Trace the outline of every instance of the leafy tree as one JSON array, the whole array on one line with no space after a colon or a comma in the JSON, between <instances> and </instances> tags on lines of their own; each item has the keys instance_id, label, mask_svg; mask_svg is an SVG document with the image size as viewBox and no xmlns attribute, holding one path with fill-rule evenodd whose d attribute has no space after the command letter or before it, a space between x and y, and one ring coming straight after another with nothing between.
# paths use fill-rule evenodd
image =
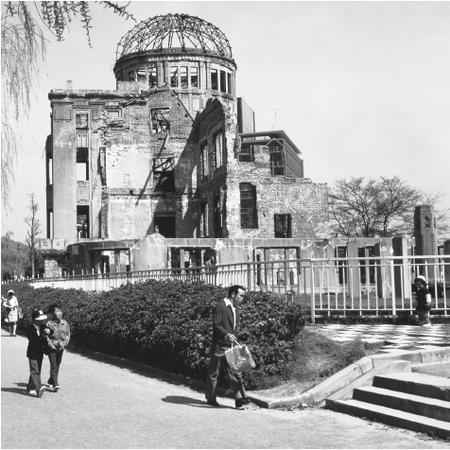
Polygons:
<instances>
[{"instance_id":1,"label":"leafy tree","mask_svg":"<svg viewBox=\"0 0 450 450\"><path fill-rule=\"evenodd\" d=\"M31 268L31 277L34 278L35 276L35 268L37 256L37 249L38 239L41 231L40 228L40 223L37 217L38 205L34 198L34 194L30 194L30 203L29 205L30 215L24 219L28 227L26 237L26 242L29 248L29 252Z\"/></svg>"},{"instance_id":2,"label":"leafy tree","mask_svg":"<svg viewBox=\"0 0 450 450\"><path fill-rule=\"evenodd\" d=\"M92 27L90 9L94 2L79 1L30 2L26 1L12 2L2 2L1 33L2 80L2 124L1 137L2 153L1 164L2 200L5 207L8 203L8 198L14 178L14 167L16 162L19 139L15 131L20 123L27 117L30 106L32 87L39 69L39 64L45 56L46 40L44 32L49 33L58 41L62 41L74 18L78 18L85 31L89 45L91 46L90 31ZM127 19L136 20L128 11L129 3L121 6L117 2L101 1L95 2Z\"/></svg>"},{"instance_id":3,"label":"leafy tree","mask_svg":"<svg viewBox=\"0 0 450 450\"><path fill-rule=\"evenodd\" d=\"M354 177L349 180L338 179L330 191L330 213L337 231L347 237L363 237L390 236L403 233L413 234L413 219L415 206L422 203L432 204L433 210L441 195L427 195L408 185L397 176L390 178L385 176L378 179L359 177ZM437 211L436 216L442 232L446 227L447 211Z\"/></svg>"}]
</instances>

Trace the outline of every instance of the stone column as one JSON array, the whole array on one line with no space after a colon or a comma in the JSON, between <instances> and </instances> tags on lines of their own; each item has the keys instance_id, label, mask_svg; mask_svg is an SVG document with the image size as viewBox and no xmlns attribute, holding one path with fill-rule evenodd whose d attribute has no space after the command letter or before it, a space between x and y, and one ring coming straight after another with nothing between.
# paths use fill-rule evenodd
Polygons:
<instances>
[{"instance_id":1,"label":"stone column","mask_svg":"<svg viewBox=\"0 0 450 450\"><path fill-rule=\"evenodd\" d=\"M359 299L360 295L360 279L359 270L358 249L358 245L356 241L350 241L347 245L347 251L349 268L348 269L348 278L347 293L350 299L353 293L354 300Z\"/></svg>"},{"instance_id":2,"label":"stone column","mask_svg":"<svg viewBox=\"0 0 450 450\"><path fill-rule=\"evenodd\" d=\"M447 260L446 263L447 263L445 266L445 279L447 287L449 284L450 286L450 260ZM450 255L450 239L444 242L444 254L446 255Z\"/></svg>"},{"instance_id":3,"label":"stone column","mask_svg":"<svg viewBox=\"0 0 450 450\"><path fill-rule=\"evenodd\" d=\"M411 275L411 265L408 259L396 260L396 266L394 271L395 277L395 292L396 296L400 296L402 293L402 285L403 287L403 295L405 299L411 299L411 282L412 284ZM393 252L394 256L408 256L408 251L409 245L407 236L399 236L392 239Z\"/></svg>"}]
</instances>

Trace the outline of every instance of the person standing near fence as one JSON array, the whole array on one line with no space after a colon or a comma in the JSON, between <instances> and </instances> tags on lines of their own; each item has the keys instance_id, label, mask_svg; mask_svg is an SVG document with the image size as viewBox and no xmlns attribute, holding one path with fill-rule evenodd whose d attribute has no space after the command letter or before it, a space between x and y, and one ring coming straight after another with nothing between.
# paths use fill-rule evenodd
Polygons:
<instances>
[{"instance_id":1,"label":"person standing near fence","mask_svg":"<svg viewBox=\"0 0 450 450\"><path fill-rule=\"evenodd\" d=\"M50 331L49 339L51 344L48 348L48 356L50 364L50 376L47 383L48 387L52 387L56 393L60 388L59 381L59 372L62 360L62 356L65 348L68 344L70 340L70 329L68 323L62 318L63 316L62 311L59 305L55 304L50 306L49 310L50 320L47 321L46 326Z\"/></svg>"},{"instance_id":2,"label":"person standing near fence","mask_svg":"<svg viewBox=\"0 0 450 450\"><path fill-rule=\"evenodd\" d=\"M16 333L18 318L18 313L19 307L17 298L16 298L14 290L9 290L7 293L8 298L2 297L2 304L6 309L6 316L5 320L8 324L10 335L15 337Z\"/></svg>"},{"instance_id":3,"label":"person standing near fence","mask_svg":"<svg viewBox=\"0 0 450 450\"><path fill-rule=\"evenodd\" d=\"M216 407L220 406L217 400L217 387L218 379L221 367L225 369L231 385L235 398L235 404L236 408L240 409L251 401L246 397L243 385L242 378L240 373L232 373L228 365L225 355L225 351L230 348L233 343L237 343L236 335L240 325L238 307L242 299L245 290L242 286L234 285L229 288L227 297L216 304L213 313L213 331L206 385L205 393L205 397L209 405Z\"/></svg>"},{"instance_id":4,"label":"person standing near fence","mask_svg":"<svg viewBox=\"0 0 450 450\"><path fill-rule=\"evenodd\" d=\"M427 287L427 282L425 276L420 275L415 279L416 293L416 308L415 312L417 316L416 323L419 325L430 327L431 323L430 319L429 312L431 308L431 296Z\"/></svg>"},{"instance_id":5,"label":"person standing near fence","mask_svg":"<svg viewBox=\"0 0 450 450\"><path fill-rule=\"evenodd\" d=\"M46 343L43 324L47 317L41 310L34 310L31 314L32 323L26 328L26 334L28 341L27 353L26 355L29 361L30 374L27 386L27 392L32 395L37 395L37 397L41 397L45 391L45 385L42 384L41 379L41 372L43 356L43 350Z\"/></svg>"}]
</instances>

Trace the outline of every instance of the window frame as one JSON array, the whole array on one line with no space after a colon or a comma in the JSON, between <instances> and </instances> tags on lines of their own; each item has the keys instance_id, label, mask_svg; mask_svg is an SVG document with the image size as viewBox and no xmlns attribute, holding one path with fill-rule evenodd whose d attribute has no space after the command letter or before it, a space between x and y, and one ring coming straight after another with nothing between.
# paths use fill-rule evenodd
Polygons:
<instances>
[{"instance_id":1,"label":"window frame","mask_svg":"<svg viewBox=\"0 0 450 450\"><path fill-rule=\"evenodd\" d=\"M240 213L241 229L255 229L259 228L258 223L257 197L256 186L250 183L239 183L240 199ZM243 202L250 202L251 201L253 206L243 206ZM247 198L244 198L243 194L245 194Z\"/></svg>"},{"instance_id":2,"label":"window frame","mask_svg":"<svg viewBox=\"0 0 450 450\"><path fill-rule=\"evenodd\" d=\"M274 238L292 238L292 215L288 213L278 214L280 213L274 213ZM280 234L280 228L282 229Z\"/></svg>"}]
</instances>

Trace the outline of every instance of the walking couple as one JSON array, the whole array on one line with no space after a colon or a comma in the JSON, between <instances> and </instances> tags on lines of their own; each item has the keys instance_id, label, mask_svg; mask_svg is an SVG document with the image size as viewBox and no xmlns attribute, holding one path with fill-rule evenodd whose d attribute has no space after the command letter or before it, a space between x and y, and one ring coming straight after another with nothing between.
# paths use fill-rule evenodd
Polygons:
<instances>
[{"instance_id":1,"label":"walking couple","mask_svg":"<svg viewBox=\"0 0 450 450\"><path fill-rule=\"evenodd\" d=\"M50 306L48 315L45 315L42 310L34 310L31 315L32 323L26 328L26 334L28 339L27 356L29 361L30 375L27 387L27 393L41 397L47 388L51 388L54 392L58 391L60 387L58 377L64 349L70 341L70 329L68 324L62 317L62 312L59 305L55 304ZM50 366L50 376L46 385L41 382L41 370L44 353L48 355Z\"/></svg>"}]
</instances>

